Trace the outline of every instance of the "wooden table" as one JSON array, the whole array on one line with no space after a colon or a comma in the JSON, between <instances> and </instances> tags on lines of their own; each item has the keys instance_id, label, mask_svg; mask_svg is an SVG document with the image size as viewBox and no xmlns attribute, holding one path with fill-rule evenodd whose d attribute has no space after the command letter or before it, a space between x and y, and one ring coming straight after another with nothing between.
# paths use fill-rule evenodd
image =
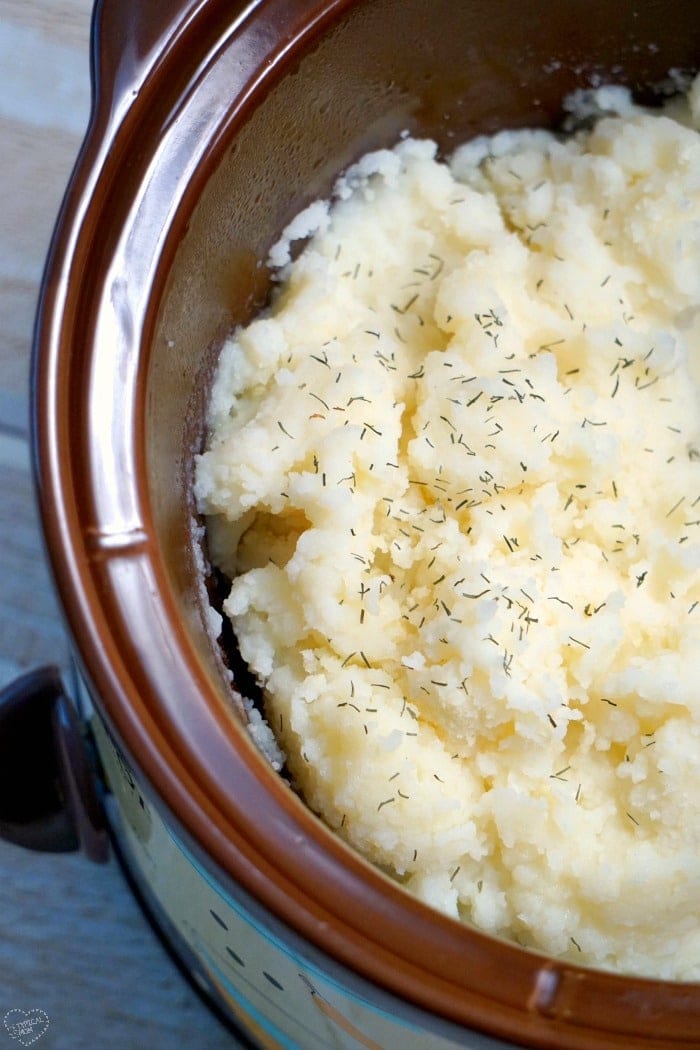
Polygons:
<instances>
[{"instance_id":1,"label":"wooden table","mask_svg":"<svg viewBox=\"0 0 700 1050\"><path fill-rule=\"evenodd\" d=\"M4 80L0 100L0 349L0 685L40 662L66 662L66 642L43 556L31 479L27 421L30 342L36 298L52 227L87 121L89 102L88 44L91 0L0 0L0 67ZM49 1016L49 1028L34 1045L41 1050L92 1050L96 1047L207 1050L237 1046L180 975L145 921L114 859L107 867L95 867L79 855L42 855L0 843L0 1048L18 1046L1 1020L9 1010L41 1009Z\"/></svg>"}]
</instances>

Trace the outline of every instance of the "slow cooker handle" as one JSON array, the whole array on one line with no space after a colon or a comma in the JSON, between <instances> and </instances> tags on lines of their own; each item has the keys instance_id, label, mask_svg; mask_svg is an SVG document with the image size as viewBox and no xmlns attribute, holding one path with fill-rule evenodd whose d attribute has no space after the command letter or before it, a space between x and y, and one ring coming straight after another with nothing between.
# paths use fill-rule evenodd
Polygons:
<instances>
[{"instance_id":1,"label":"slow cooker handle","mask_svg":"<svg viewBox=\"0 0 700 1050\"><path fill-rule=\"evenodd\" d=\"M121 102L131 103L157 59L165 41L170 38L203 6L204 0L119 0L96 0L93 13L92 30L92 55L93 97L97 128L106 129L113 119L120 119Z\"/></svg>"},{"instance_id":2,"label":"slow cooker handle","mask_svg":"<svg viewBox=\"0 0 700 1050\"><path fill-rule=\"evenodd\" d=\"M59 852L82 850L93 862L104 863L110 858L105 818L98 795L92 766L75 708L66 696L58 668L44 665L16 679L0 692L0 838L32 850Z\"/></svg>"}]
</instances>

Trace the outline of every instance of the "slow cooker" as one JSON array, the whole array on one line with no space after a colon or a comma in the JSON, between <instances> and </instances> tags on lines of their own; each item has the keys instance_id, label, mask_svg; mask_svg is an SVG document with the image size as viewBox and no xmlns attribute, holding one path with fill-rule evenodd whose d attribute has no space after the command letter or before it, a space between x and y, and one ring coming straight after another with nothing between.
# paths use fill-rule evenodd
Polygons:
<instances>
[{"instance_id":1,"label":"slow cooker","mask_svg":"<svg viewBox=\"0 0 700 1050\"><path fill-rule=\"evenodd\" d=\"M623 83L650 105L700 65L700 22L694 0L561 0L557 3L480 0L99 0L93 17L93 117L55 231L38 308L33 369L33 432L36 478L46 543L73 648L77 673L71 701L51 667L32 672L4 694L1 716L4 790L0 831L30 848L85 849L96 861L105 857L108 818L133 877L170 944L219 1008L259 1047L485 1048L508 1046L584 1048L700 1046L700 987L604 973L531 952L452 921L421 904L346 847L306 807L261 755L248 732L235 676L209 635L200 528L190 494L193 456L202 444L205 398L224 333L252 317L270 292L267 252L289 220L313 199L327 195L337 174L367 150L394 143L403 131L435 138L444 154L472 135L508 127L559 125L566 94L605 82Z\"/></svg>"}]
</instances>

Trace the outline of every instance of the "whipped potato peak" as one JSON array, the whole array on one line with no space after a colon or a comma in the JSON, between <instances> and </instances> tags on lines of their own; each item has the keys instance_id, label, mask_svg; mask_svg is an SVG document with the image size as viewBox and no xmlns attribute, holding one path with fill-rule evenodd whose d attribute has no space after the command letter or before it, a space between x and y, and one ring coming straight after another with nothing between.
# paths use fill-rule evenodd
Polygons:
<instances>
[{"instance_id":1,"label":"whipped potato peak","mask_svg":"<svg viewBox=\"0 0 700 1050\"><path fill-rule=\"evenodd\" d=\"M277 293L265 314L233 334L223 348L211 400L209 445L197 462L195 492L207 522L209 557L233 582L225 607L244 657L263 688L267 718L298 791L329 826L418 897L449 915L532 948L587 965L670 979L700 980L700 140L697 81L685 101L654 112L637 108L623 89L605 88L585 100L606 111L592 128L563 138L542 130L507 132L469 142L444 163L431 142L405 138L393 149L370 154L339 180L332 203L318 202L296 219L271 255L279 269ZM293 262L290 241L310 236Z\"/></svg>"}]
</instances>

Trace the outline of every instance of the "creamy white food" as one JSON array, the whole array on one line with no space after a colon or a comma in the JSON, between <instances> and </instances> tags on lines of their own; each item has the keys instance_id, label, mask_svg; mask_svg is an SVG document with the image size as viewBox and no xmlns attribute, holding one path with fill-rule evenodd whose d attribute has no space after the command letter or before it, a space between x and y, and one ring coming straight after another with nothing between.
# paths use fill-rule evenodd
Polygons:
<instances>
[{"instance_id":1,"label":"creamy white food","mask_svg":"<svg viewBox=\"0 0 700 1050\"><path fill-rule=\"evenodd\" d=\"M468 143L446 165L430 142L409 140L365 159L338 184L335 201L302 214L272 257L283 266L278 294L267 314L235 334L223 351L211 402L210 446L197 463L196 494L208 521L211 557L234 580L226 606L244 657L263 686L268 719L304 799L343 838L428 904L485 930L584 964L681 980L700 979L700 422L697 378L700 351L700 88L696 82L686 102L663 114L641 111L617 88L598 92L597 106L619 112L562 141L543 131L509 133ZM289 262L289 240L316 231L296 261Z\"/></svg>"}]
</instances>

